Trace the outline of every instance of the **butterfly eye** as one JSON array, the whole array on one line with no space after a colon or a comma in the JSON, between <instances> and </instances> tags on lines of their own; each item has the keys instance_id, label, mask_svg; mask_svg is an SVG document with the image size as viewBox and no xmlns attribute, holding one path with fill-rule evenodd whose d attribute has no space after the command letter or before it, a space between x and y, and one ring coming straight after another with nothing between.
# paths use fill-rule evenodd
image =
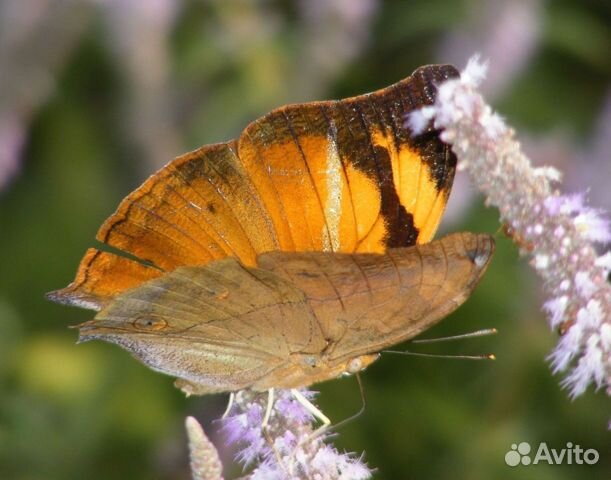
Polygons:
<instances>
[{"instance_id":1,"label":"butterfly eye","mask_svg":"<svg viewBox=\"0 0 611 480\"><path fill-rule=\"evenodd\" d=\"M346 369L346 373L352 374L360 371L363 369L363 365L362 361L360 357L358 357L351 359L348 363Z\"/></svg>"},{"instance_id":2,"label":"butterfly eye","mask_svg":"<svg viewBox=\"0 0 611 480\"><path fill-rule=\"evenodd\" d=\"M160 330L166 328L168 324L165 320L156 318L148 317L140 317L133 321L133 325L136 329L140 330L149 331L155 331Z\"/></svg>"}]
</instances>

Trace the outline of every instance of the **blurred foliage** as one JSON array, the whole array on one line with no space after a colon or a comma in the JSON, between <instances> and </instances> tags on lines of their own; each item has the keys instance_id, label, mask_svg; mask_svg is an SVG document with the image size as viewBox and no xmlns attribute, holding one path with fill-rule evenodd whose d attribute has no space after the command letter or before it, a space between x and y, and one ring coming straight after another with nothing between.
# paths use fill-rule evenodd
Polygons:
<instances>
[{"instance_id":1,"label":"blurred foliage","mask_svg":"<svg viewBox=\"0 0 611 480\"><path fill-rule=\"evenodd\" d=\"M230 2L196 1L181 3L168 32L168 104L159 108L168 115L144 141L133 134L146 119L129 114L139 86L115 53L124 47L112 44L113 30L99 10L94 10L64 65L56 73L54 92L31 117L19 176L0 195L0 390L0 478L21 480L86 478L189 479L183 420L188 413L200 418L216 445L223 445L211 421L221 415L226 397L184 398L168 378L146 369L121 350L105 344L74 345L76 332L65 327L91 318L91 312L49 304L42 294L68 284L85 249L94 244L94 233L120 200L158 166L146 151L165 147L176 155L199 145L230 139L255 117L282 103L347 96L382 87L404 77L421 64L445 61L436 56L437 45L451 31L462 28L481 2L441 0L342 2L349 13L350 5L372 6L360 24L321 19L302 2ZM497 362L476 362L385 356L363 375L367 404L366 413L341 429L335 444L350 451L363 452L380 479L416 478L527 479L609 478L611 474L608 397L591 392L571 403L544 361L556 341L539 310L538 285L508 240L497 234L498 250L489 273L465 306L425 335L431 337L495 326L500 330L498 337L427 346L425 351L448 354L496 352ZM608 1L557 1L543 3L542 33L532 58L495 104L520 132L548 132L561 125L586 140L611 84L611 8ZM503 459L511 444L523 441L562 449L568 441L601 452L599 464L507 468ZM361 405L355 380L344 379L320 385L320 407L335 421L351 416ZM479 200L455 229L495 232L498 228L497 213L483 208ZM157 133L172 129L180 140L175 149L146 142L163 141ZM355 30L343 37L338 27ZM228 466L231 452L222 452Z\"/></svg>"}]
</instances>

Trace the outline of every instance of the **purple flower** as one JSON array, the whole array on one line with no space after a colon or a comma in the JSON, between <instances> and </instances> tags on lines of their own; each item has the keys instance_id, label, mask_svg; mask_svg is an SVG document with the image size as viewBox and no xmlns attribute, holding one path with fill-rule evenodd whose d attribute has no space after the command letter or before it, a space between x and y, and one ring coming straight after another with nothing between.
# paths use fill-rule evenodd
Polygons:
<instances>
[{"instance_id":1,"label":"purple flower","mask_svg":"<svg viewBox=\"0 0 611 480\"><path fill-rule=\"evenodd\" d=\"M253 402L248 402L243 405L243 408L240 413L230 416L223 420L222 429L228 444L237 444L242 447L238 452L236 456L237 460L247 466L253 464L259 457L266 458L272 454L272 450L266 443L261 427L263 420L263 415L264 409L259 403Z\"/></svg>"},{"instance_id":2,"label":"purple flower","mask_svg":"<svg viewBox=\"0 0 611 480\"><path fill-rule=\"evenodd\" d=\"M522 253L531 256L530 263L541 277L549 299L543 305L552 328L560 328L563 333L555 349L549 357L554 373L571 369L561 384L569 390L572 397L582 394L591 383L611 394L611 286L607 280L611 265L611 252L599 256L592 242L607 243L611 241L611 226L600 210L587 206L585 194L562 195L555 187L561 178L561 173L551 167L534 168L521 151L513 131L486 103L476 89L485 76L486 66L475 58L470 60L460 79L449 80L439 85L435 104L410 114L406 124L416 133L432 122L435 128L442 129L442 139L451 144L458 158L458 168L468 171L473 182L485 195L487 204L498 206L502 221L511 228Z\"/></svg>"},{"instance_id":3,"label":"purple flower","mask_svg":"<svg viewBox=\"0 0 611 480\"><path fill-rule=\"evenodd\" d=\"M269 397L265 394L248 391L237 392L229 416L222 420L222 428L228 444L236 445L239 449L235 459L246 467L254 465L252 472L246 478L251 480L262 479L315 478L323 480L354 480L370 478L371 472L361 459L349 454L339 452L326 442L327 435L316 431L313 415L296 398L290 390L275 390L273 406L266 427L263 426L263 419ZM299 390L308 400L314 399L315 393L307 390Z\"/></svg>"},{"instance_id":4,"label":"purple flower","mask_svg":"<svg viewBox=\"0 0 611 480\"><path fill-rule=\"evenodd\" d=\"M561 295L563 296L553 298L544 303L543 308L549 315L549 319L550 327L554 329L558 327L562 322L565 316L566 309L568 302L568 297L565 295Z\"/></svg>"},{"instance_id":5,"label":"purple flower","mask_svg":"<svg viewBox=\"0 0 611 480\"><path fill-rule=\"evenodd\" d=\"M229 415L222 420L222 429L228 444L240 447L235 458L246 467L254 466L251 472L242 478L252 480L279 480L309 478L323 480L365 480L371 478L371 472L360 457L338 451L326 441L328 437L314 428L312 415L289 390L277 390L267 426L263 427L263 419L269 395L244 390L237 392ZM186 421L189 443L193 478L197 480L221 480L221 466L217 451L207 438L201 427L194 418L190 417ZM301 394L310 400L316 395L313 391L300 390Z\"/></svg>"}]
</instances>

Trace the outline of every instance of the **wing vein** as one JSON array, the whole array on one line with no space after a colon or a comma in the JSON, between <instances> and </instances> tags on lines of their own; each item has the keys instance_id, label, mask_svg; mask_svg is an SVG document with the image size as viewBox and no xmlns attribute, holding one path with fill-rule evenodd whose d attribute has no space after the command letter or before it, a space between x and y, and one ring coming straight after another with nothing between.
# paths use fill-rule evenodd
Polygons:
<instances>
[{"instance_id":1,"label":"wing vein","mask_svg":"<svg viewBox=\"0 0 611 480\"><path fill-rule=\"evenodd\" d=\"M325 244L323 235L323 250L330 250L330 245L331 231L328 225L324 207L308 162L307 158L299 141L299 139L292 122L285 110L283 110L282 113L293 142L296 146L299 152L307 172L311 187L314 192L320 209L320 213L324 221L325 227L327 233L328 245ZM312 242L312 245L316 245L315 239L319 235L313 236L310 223L308 222L306 216L306 221Z\"/></svg>"}]
</instances>

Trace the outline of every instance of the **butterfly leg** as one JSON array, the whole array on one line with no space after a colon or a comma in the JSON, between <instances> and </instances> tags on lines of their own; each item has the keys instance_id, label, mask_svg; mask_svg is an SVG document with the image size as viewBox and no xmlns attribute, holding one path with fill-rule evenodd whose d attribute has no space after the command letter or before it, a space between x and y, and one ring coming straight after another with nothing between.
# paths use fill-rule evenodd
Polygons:
<instances>
[{"instance_id":1,"label":"butterfly leg","mask_svg":"<svg viewBox=\"0 0 611 480\"><path fill-rule=\"evenodd\" d=\"M271 448L275 456L278 463L281 467L287 474L289 476L289 471L286 466L281 454L278 452L267 428L271 414L274 402L274 388L270 388L268 391L268 399L265 413L261 427L263 434Z\"/></svg>"},{"instance_id":2,"label":"butterfly leg","mask_svg":"<svg viewBox=\"0 0 611 480\"><path fill-rule=\"evenodd\" d=\"M262 424L262 429L266 429L267 426L270 418L273 405L274 401L274 388L270 388L268 391L268 399L265 413Z\"/></svg>"},{"instance_id":3,"label":"butterfly leg","mask_svg":"<svg viewBox=\"0 0 611 480\"><path fill-rule=\"evenodd\" d=\"M296 457L296 452L306 444L311 442L327 431L331 423L330 419L325 415L300 392L296 389L291 389L291 393L297 401L317 419L322 422L322 425L313 432L302 437L294 449L293 453L290 457L289 464L289 471L293 470Z\"/></svg>"},{"instance_id":4,"label":"butterfly leg","mask_svg":"<svg viewBox=\"0 0 611 480\"><path fill-rule=\"evenodd\" d=\"M291 393L300 404L305 408L315 417L324 424L318 429L324 428L326 429L331 423L330 419L319 409L314 405L300 392L296 389L291 389Z\"/></svg>"},{"instance_id":5,"label":"butterfly leg","mask_svg":"<svg viewBox=\"0 0 611 480\"><path fill-rule=\"evenodd\" d=\"M236 393L232 392L230 394L228 403L226 409L223 414L221 418L223 419L227 417L230 412L232 407L234 403L235 398L235 394Z\"/></svg>"}]
</instances>

